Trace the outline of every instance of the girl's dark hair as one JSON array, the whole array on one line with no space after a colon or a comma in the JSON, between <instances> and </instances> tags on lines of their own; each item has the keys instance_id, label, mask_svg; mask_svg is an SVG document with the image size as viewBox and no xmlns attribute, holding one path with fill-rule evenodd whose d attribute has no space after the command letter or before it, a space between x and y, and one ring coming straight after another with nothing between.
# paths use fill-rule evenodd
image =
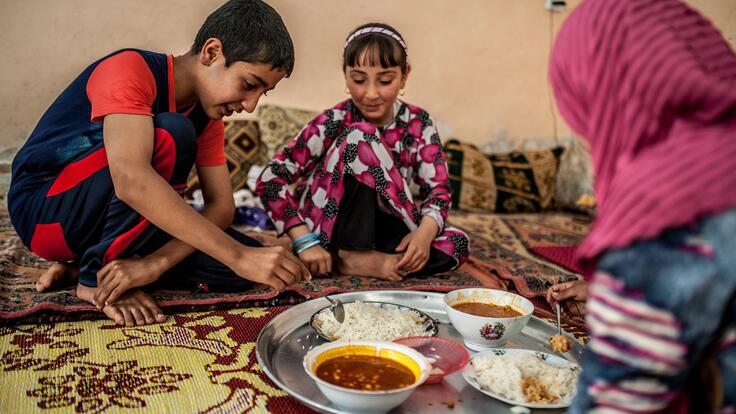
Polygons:
<instances>
[{"instance_id":1,"label":"girl's dark hair","mask_svg":"<svg viewBox=\"0 0 736 414\"><path fill-rule=\"evenodd\" d=\"M189 53L196 54L200 53L203 46L207 39L216 38L221 41L227 66L237 61L270 64L272 68L282 69L287 73L287 77L292 73L294 65L294 49L292 40L279 14L270 6L259 0L230 0L208 16L196 36Z\"/></svg>"},{"instance_id":2,"label":"girl's dark hair","mask_svg":"<svg viewBox=\"0 0 736 414\"><path fill-rule=\"evenodd\" d=\"M343 52L343 71L349 66L355 66L358 64L372 66L379 64L384 68L399 66L403 74L407 71L407 56L406 52L399 42L393 38L385 34L377 33L367 33L359 36L350 42L345 48ZM367 27L379 27L389 30L397 35L403 40L403 36L395 29L389 25L381 23L369 23L360 26L353 30L348 36L346 40L356 32Z\"/></svg>"}]
</instances>

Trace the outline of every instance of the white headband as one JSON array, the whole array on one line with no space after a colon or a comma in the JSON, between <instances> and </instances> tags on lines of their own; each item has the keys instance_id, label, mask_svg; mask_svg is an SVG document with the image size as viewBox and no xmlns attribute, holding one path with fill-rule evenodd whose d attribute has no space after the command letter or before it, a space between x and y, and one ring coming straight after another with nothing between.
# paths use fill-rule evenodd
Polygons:
<instances>
[{"instance_id":1,"label":"white headband","mask_svg":"<svg viewBox=\"0 0 736 414\"><path fill-rule=\"evenodd\" d=\"M344 50L353 40L359 36L370 33L378 33L386 35L392 38L398 42L403 49L406 55L408 56L407 48L406 44L402 38L397 34L390 30L380 27L367 27L359 30L353 33L347 40L343 48Z\"/></svg>"}]
</instances>

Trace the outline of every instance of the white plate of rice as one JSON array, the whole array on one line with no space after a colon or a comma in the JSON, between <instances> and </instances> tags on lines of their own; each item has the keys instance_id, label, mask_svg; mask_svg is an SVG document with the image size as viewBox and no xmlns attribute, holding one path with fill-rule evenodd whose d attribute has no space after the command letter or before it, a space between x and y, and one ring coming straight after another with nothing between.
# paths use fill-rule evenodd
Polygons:
<instances>
[{"instance_id":1,"label":"white plate of rice","mask_svg":"<svg viewBox=\"0 0 736 414\"><path fill-rule=\"evenodd\" d=\"M367 340L390 341L401 338L415 336L433 336L437 334L438 330L436 321L426 314L414 308L386 302L355 301L344 303L345 313L345 321L341 324L337 322L330 308L326 307L316 312L310 320L310 324L320 336L328 340Z\"/></svg>"},{"instance_id":2,"label":"white plate of rice","mask_svg":"<svg viewBox=\"0 0 736 414\"><path fill-rule=\"evenodd\" d=\"M533 408L563 408L569 406L575 393L580 367L558 356L530 350L500 348L472 355L470 362L462 372L464 379L471 385L485 394L509 404Z\"/></svg>"}]
</instances>

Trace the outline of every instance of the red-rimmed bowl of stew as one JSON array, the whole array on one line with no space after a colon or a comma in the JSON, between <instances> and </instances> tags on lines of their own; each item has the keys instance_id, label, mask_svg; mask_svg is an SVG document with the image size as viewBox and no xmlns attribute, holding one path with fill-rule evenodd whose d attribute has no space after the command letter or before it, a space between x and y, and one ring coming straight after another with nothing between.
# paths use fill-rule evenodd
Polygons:
<instances>
[{"instance_id":1,"label":"red-rimmed bowl of stew","mask_svg":"<svg viewBox=\"0 0 736 414\"><path fill-rule=\"evenodd\" d=\"M491 348L503 346L525 327L532 315L534 307L531 301L519 295L501 290L482 288L469 288L456 290L446 294L444 300L447 313L452 324L459 333L463 336L465 345L472 350L481 351Z\"/></svg>"},{"instance_id":2,"label":"red-rimmed bowl of stew","mask_svg":"<svg viewBox=\"0 0 736 414\"><path fill-rule=\"evenodd\" d=\"M386 412L404 402L416 387L424 383L431 371L431 364L423 355L411 348L397 343L377 341L335 341L317 346L308 352L303 361L304 370L315 382L320 391L336 406L352 413L368 414Z\"/></svg>"}]
</instances>

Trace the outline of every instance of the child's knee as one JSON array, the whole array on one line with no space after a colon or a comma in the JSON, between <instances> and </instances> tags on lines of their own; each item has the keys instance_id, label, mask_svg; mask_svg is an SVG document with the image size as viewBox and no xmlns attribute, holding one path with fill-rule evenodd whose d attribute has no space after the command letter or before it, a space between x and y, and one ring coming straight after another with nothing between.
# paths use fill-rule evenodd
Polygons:
<instances>
[{"instance_id":1,"label":"child's knee","mask_svg":"<svg viewBox=\"0 0 736 414\"><path fill-rule=\"evenodd\" d=\"M176 183L186 182L187 177L195 161L197 149L197 137L195 129L191 121L182 114L174 113L162 113L154 117L154 149L153 160L154 168L168 181Z\"/></svg>"},{"instance_id":2,"label":"child's knee","mask_svg":"<svg viewBox=\"0 0 736 414\"><path fill-rule=\"evenodd\" d=\"M196 131L191 121L185 116L178 113L168 112L159 114L154 117L154 127L158 138L161 135L168 135L173 139L173 143L176 147L177 154L192 154L192 159L196 151Z\"/></svg>"},{"instance_id":3,"label":"child's knee","mask_svg":"<svg viewBox=\"0 0 736 414\"><path fill-rule=\"evenodd\" d=\"M457 258L458 262L458 266L466 262L469 254L469 237L463 232L453 228L446 228L443 232L441 236L446 237L448 242L452 245L453 256Z\"/></svg>"}]
</instances>

